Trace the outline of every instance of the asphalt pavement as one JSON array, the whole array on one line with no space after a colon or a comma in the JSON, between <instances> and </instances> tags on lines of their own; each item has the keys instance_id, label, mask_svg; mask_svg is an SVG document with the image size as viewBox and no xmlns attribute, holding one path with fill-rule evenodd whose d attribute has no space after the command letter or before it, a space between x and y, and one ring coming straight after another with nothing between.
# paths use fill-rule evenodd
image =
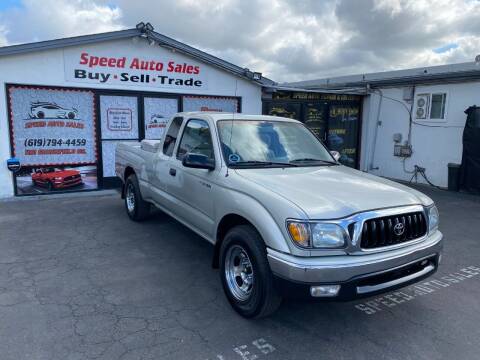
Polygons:
<instances>
[{"instance_id":1,"label":"asphalt pavement","mask_svg":"<svg viewBox=\"0 0 480 360\"><path fill-rule=\"evenodd\" d=\"M217 360L242 359L457 359L480 359L480 240L477 227L480 223L480 197L421 187L438 205L441 217L440 228L446 239L444 256L438 272L432 277L416 285L382 296L345 303L324 303L286 300L274 316L259 320L244 320L232 310L222 292L218 271L211 268L212 246L168 216L156 211L147 222L135 223L127 218L118 194L93 192L79 196L41 197L34 199L0 202L0 360L156 359L213 359Z\"/></svg>"}]
</instances>

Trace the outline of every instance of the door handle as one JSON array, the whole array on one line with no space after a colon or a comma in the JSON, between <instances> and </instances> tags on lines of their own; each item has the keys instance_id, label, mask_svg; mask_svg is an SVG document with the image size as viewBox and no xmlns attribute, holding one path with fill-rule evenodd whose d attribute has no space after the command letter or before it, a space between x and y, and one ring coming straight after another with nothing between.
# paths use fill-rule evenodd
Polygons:
<instances>
[{"instance_id":1,"label":"door handle","mask_svg":"<svg viewBox=\"0 0 480 360\"><path fill-rule=\"evenodd\" d=\"M172 168L170 168L169 173L171 176L176 176L176 169Z\"/></svg>"}]
</instances>

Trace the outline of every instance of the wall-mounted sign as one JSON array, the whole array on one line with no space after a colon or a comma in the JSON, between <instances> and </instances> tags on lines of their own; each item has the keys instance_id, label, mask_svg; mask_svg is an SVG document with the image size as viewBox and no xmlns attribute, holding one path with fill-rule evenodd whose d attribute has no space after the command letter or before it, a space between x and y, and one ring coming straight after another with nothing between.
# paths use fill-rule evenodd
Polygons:
<instances>
[{"instance_id":1,"label":"wall-mounted sign","mask_svg":"<svg viewBox=\"0 0 480 360\"><path fill-rule=\"evenodd\" d=\"M180 54L172 52L158 46L152 47L143 42L136 45L132 43L120 47L118 43L107 47L68 48L64 50L65 76L66 81L112 85L120 85L145 86L182 89L207 89L207 71L206 66Z\"/></svg>"},{"instance_id":2,"label":"wall-mounted sign","mask_svg":"<svg viewBox=\"0 0 480 360\"><path fill-rule=\"evenodd\" d=\"M9 158L11 159L7 159L7 166L8 170L12 172L16 172L20 170L21 169L21 165L19 160L15 158Z\"/></svg>"},{"instance_id":3,"label":"wall-mounted sign","mask_svg":"<svg viewBox=\"0 0 480 360\"><path fill-rule=\"evenodd\" d=\"M97 160L96 146L94 97L92 91L57 88L50 88L26 86L9 86L8 91L9 95L11 140L13 149L13 154L20 162L22 166L95 164Z\"/></svg>"},{"instance_id":4,"label":"wall-mounted sign","mask_svg":"<svg viewBox=\"0 0 480 360\"><path fill-rule=\"evenodd\" d=\"M225 112L239 112L239 102L237 98L231 97L224 97L202 96L183 96L183 111L202 111Z\"/></svg>"},{"instance_id":5,"label":"wall-mounted sign","mask_svg":"<svg viewBox=\"0 0 480 360\"><path fill-rule=\"evenodd\" d=\"M323 93L305 92L276 91L272 96L272 100L318 100L341 101L361 101L361 95L343 94Z\"/></svg>"},{"instance_id":6,"label":"wall-mounted sign","mask_svg":"<svg viewBox=\"0 0 480 360\"><path fill-rule=\"evenodd\" d=\"M130 131L132 128L132 110L127 108L126 109L112 108L108 108L107 111L107 126L109 130L114 131Z\"/></svg>"},{"instance_id":7,"label":"wall-mounted sign","mask_svg":"<svg viewBox=\"0 0 480 360\"><path fill-rule=\"evenodd\" d=\"M138 101L136 96L120 96L100 95L100 113L102 136L102 140L109 139L138 139L138 111L137 113Z\"/></svg>"}]
</instances>

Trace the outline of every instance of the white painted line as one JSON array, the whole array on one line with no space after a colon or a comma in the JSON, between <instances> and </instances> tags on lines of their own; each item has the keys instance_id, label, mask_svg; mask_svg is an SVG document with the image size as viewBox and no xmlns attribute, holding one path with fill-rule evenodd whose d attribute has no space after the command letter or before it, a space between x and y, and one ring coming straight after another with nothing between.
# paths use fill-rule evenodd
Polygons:
<instances>
[{"instance_id":1,"label":"white painted line","mask_svg":"<svg viewBox=\"0 0 480 360\"><path fill-rule=\"evenodd\" d=\"M480 267L472 266L468 266L454 273L449 274L413 285L409 286L404 289L380 296L374 297L365 302L354 305L355 308L368 315L372 315L388 308L394 307L402 303L410 301L419 296L430 294L442 289L480 275Z\"/></svg>"}]
</instances>

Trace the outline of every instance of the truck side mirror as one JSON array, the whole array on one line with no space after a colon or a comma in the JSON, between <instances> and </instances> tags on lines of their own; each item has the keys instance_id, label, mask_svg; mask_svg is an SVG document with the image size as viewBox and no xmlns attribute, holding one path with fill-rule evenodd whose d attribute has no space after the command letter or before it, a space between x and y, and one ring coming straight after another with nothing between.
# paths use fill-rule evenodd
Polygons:
<instances>
[{"instance_id":1,"label":"truck side mirror","mask_svg":"<svg viewBox=\"0 0 480 360\"><path fill-rule=\"evenodd\" d=\"M193 153L188 153L183 157L182 164L185 167L204 169L212 170L215 169L215 164L213 159L211 159L205 155L201 154Z\"/></svg>"},{"instance_id":2,"label":"truck side mirror","mask_svg":"<svg viewBox=\"0 0 480 360\"><path fill-rule=\"evenodd\" d=\"M333 157L336 160L334 161L339 161L339 160L341 156L339 152L337 151L330 151L330 153Z\"/></svg>"}]
</instances>

